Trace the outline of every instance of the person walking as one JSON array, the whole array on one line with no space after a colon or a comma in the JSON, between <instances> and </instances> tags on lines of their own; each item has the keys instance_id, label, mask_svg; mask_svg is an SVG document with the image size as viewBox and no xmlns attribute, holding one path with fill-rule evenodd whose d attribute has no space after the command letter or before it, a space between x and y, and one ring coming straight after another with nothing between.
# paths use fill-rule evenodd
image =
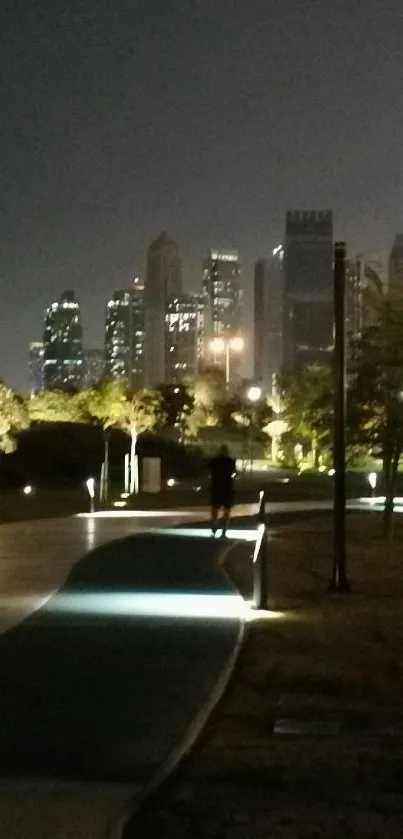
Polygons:
<instances>
[{"instance_id":1,"label":"person walking","mask_svg":"<svg viewBox=\"0 0 403 839\"><path fill-rule=\"evenodd\" d=\"M212 536L215 537L217 530L219 513L221 509L223 510L222 525L222 537L225 537L229 522L233 504L234 490L234 480L236 473L236 464L234 459L230 457L227 445L221 445L218 454L210 461L211 498Z\"/></svg>"}]
</instances>

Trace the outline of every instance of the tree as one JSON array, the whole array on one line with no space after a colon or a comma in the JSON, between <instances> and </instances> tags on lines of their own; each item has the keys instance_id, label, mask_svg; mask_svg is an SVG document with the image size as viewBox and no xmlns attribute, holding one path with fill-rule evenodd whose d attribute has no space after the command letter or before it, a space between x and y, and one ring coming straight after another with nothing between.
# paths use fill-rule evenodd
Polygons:
<instances>
[{"instance_id":1,"label":"tree","mask_svg":"<svg viewBox=\"0 0 403 839\"><path fill-rule=\"evenodd\" d=\"M281 403L283 407L282 418L287 424L289 429L298 440L309 442L313 466L317 466L320 454L327 453L331 444L332 428L333 376L331 368L313 364L283 376L280 382Z\"/></svg>"},{"instance_id":2,"label":"tree","mask_svg":"<svg viewBox=\"0 0 403 839\"><path fill-rule=\"evenodd\" d=\"M29 425L29 419L25 404L18 396L0 380L0 451L6 454L10 453L15 450L17 444L16 439L16 435L21 431L25 430Z\"/></svg>"},{"instance_id":3,"label":"tree","mask_svg":"<svg viewBox=\"0 0 403 839\"><path fill-rule=\"evenodd\" d=\"M157 424L163 421L162 396L160 391L145 388L135 391L127 391L120 404L116 424L130 436L131 443L130 452L130 493L139 492L139 482L138 463L136 457L136 448L139 435L144 432L154 429Z\"/></svg>"},{"instance_id":4,"label":"tree","mask_svg":"<svg viewBox=\"0 0 403 839\"><path fill-rule=\"evenodd\" d=\"M109 428L119 425L123 404L126 399L126 386L124 381L103 379L94 387L83 390L77 397L80 409L87 421L94 420L102 426L104 441L104 464L100 492L100 500L107 500L109 493Z\"/></svg>"},{"instance_id":5,"label":"tree","mask_svg":"<svg viewBox=\"0 0 403 839\"><path fill-rule=\"evenodd\" d=\"M83 414L80 402L80 395L61 391L42 390L35 393L27 402L28 415L31 422L71 422L73 423L83 421Z\"/></svg>"},{"instance_id":6,"label":"tree","mask_svg":"<svg viewBox=\"0 0 403 839\"><path fill-rule=\"evenodd\" d=\"M228 393L225 379L225 375L221 368L214 366L206 366L201 368L190 384L189 389L190 393L194 400L194 405L195 409L202 409L206 419L206 424L213 425L217 424L219 411L223 408L228 399Z\"/></svg>"},{"instance_id":7,"label":"tree","mask_svg":"<svg viewBox=\"0 0 403 839\"><path fill-rule=\"evenodd\" d=\"M394 498L399 462L403 447L403 298L394 297L385 298L380 309L376 323L364 331L353 347L353 361L351 366L349 394L350 434L353 442L371 447L382 459L385 490L385 498L383 528L385 537L392 537Z\"/></svg>"}]
</instances>

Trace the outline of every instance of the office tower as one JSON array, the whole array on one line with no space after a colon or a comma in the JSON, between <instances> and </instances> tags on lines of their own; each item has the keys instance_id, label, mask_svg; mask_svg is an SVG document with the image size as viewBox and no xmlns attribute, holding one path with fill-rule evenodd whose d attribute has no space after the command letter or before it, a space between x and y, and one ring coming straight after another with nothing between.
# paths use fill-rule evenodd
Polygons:
<instances>
[{"instance_id":1,"label":"office tower","mask_svg":"<svg viewBox=\"0 0 403 839\"><path fill-rule=\"evenodd\" d=\"M234 251L214 250L208 250L208 255L203 264L203 288L204 312L204 359L225 363L224 354L216 358L212 358L211 350L212 342L217 338L227 342L241 334L241 311L242 293L240 283L240 266L238 253ZM231 364L231 371L235 375L240 361L240 356L234 354Z\"/></svg>"},{"instance_id":2,"label":"office tower","mask_svg":"<svg viewBox=\"0 0 403 839\"><path fill-rule=\"evenodd\" d=\"M29 344L29 358L28 362L29 372L29 387L31 394L44 389L44 347L43 342L36 341Z\"/></svg>"},{"instance_id":3,"label":"office tower","mask_svg":"<svg viewBox=\"0 0 403 839\"><path fill-rule=\"evenodd\" d=\"M179 297L171 297L167 302L165 321L166 325L165 340L165 383L169 384L173 383L182 384L197 373L199 360L203 349L203 300L200 295L190 294L183 294Z\"/></svg>"},{"instance_id":4,"label":"office tower","mask_svg":"<svg viewBox=\"0 0 403 839\"><path fill-rule=\"evenodd\" d=\"M135 388L144 387L144 331L145 327L144 292L144 287L136 277L132 289L116 291L112 298L108 301L105 320L105 377L112 379L126 379L130 387Z\"/></svg>"},{"instance_id":5,"label":"office tower","mask_svg":"<svg viewBox=\"0 0 403 839\"><path fill-rule=\"evenodd\" d=\"M82 330L79 305L72 290L65 290L58 301L53 302L46 312L43 337L44 351L44 388L49 389L76 390L82 386L83 359L82 342Z\"/></svg>"},{"instance_id":6,"label":"office tower","mask_svg":"<svg viewBox=\"0 0 403 839\"><path fill-rule=\"evenodd\" d=\"M282 344L283 268L284 251L281 244L274 249L271 259L260 258L255 264L254 277L254 377L266 393L271 394L275 383L275 377L281 373L283 349Z\"/></svg>"},{"instance_id":7,"label":"office tower","mask_svg":"<svg viewBox=\"0 0 403 839\"><path fill-rule=\"evenodd\" d=\"M165 372L165 317L168 299L182 294L182 270L180 257L176 243L169 237L167 232L163 231L157 239L150 244L147 254L147 268L145 288L145 380L146 386L154 386L164 382Z\"/></svg>"},{"instance_id":8,"label":"office tower","mask_svg":"<svg viewBox=\"0 0 403 839\"><path fill-rule=\"evenodd\" d=\"M104 375L104 351L101 349L94 348L92 349L83 349L83 386L87 388L91 388L97 385Z\"/></svg>"},{"instance_id":9,"label":"office tower","mask_svg":"<svg viewBox=\"0 0 403 839\"><path fill-rule=\"evenodd\" d=\"M286 229L284 255L283 340L285 370L292 370L311 363L330 364L333 347L333 285L332 276L333 254L333 230L332 213L328 211L288 211L286 215Z\"/></svg>"},{"instance_id":10,"label":"office tower","mask_svg":"<svg viewBox=\"0 0 403 839\"><path fill-rule=\"evenodd\" d=\"M391 292L403 293L403 234L398 234L395 238L394 243L389 258L389 285Z\"/></svg>"}]
</instances>

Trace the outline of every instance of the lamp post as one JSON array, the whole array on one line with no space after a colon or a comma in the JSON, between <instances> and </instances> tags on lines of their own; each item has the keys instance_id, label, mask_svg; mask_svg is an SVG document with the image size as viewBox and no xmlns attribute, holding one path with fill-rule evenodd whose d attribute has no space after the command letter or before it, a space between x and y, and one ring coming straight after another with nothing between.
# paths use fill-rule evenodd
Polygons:
<instances>
[{"instance_id":1,"label":"lamp post","mask_svg":"<svg viewBox=\"0 0 403 839\"><path fill-rule=\"evenodd\" d=\"M251 386L247 392L247 397L252 406L256 405L260 400L262 395L262 391L260 387L256 386ZM254 412L252 407L250 418L250 467L252 472L253 466L253 430Z\"/></svg>"},{"instance_id":2,"label":"lamp post","mask_svg":"<svg viewBox=\"0 0 403 839\"><path fill-rule=\"evenodd\" d=\"M213 339L210 344L210 348L214 355L220 355L225 354L225 381L228 386L230 379L230 360L231 352L240 353L244 347L244 339L240 336L236 336L232 338L222 338L218 337Z\"/></svg>"},{"instance_id":3,"label":"lamp post","mask_svg":"<svg viewBox=\"0 0 403 839\"><path fill-rule=\"evenodd\" d=\"M333 513L333 561L332 574L329 586L329 592L346 592L350 591L346 568L346 484L345 441L346 389L345 319L345 267L346 247L344 242L336 242L334 248L334 326L335 338L334 361L334 490Z\"/></svg>"}]
</instances>

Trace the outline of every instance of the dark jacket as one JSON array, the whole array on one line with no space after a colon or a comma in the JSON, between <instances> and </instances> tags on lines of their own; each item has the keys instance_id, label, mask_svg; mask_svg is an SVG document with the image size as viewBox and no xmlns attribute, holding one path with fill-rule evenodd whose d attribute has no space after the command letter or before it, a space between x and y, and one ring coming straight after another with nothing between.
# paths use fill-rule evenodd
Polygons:
<instances>
[{"instance_id":1,"label":"dark jacket","mask_svg":"<svg viewBox=\"0 0 403 839\"><path fill-rule=\"evenodd\" d=\"M210 463L211 489L212 500L218 503L231 503L233 495L234 484L234 480L236 469L236 465L234 459L224 454L219 454L212 459Z\"/></svg>"}]
</instances>

